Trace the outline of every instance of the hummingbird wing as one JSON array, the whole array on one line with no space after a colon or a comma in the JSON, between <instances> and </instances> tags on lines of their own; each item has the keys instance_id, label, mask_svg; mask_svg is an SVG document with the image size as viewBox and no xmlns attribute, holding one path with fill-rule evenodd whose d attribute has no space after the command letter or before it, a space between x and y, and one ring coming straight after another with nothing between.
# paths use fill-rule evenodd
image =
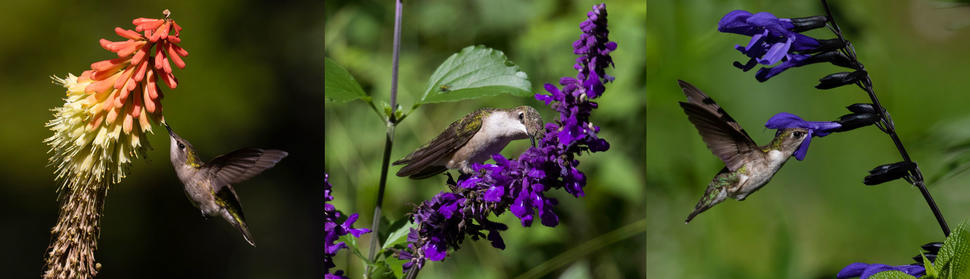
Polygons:
<instances>
[{"instance_id":1,"label":"hummingbird wing","mask_svg":"<svg viewBox=\"0 0 970 279\"><path fill-rule=\"evenodd\" d=\"M757 150L757 146L751 138L740 125L709 97L689 83L678 80L684 94L688 97L688 102L679 102L689 119L697 129L710 150L724 162L729 170L734 171L741 167L744 162L742 154Z\"/></svg>"},{"instance_id":2,"label":"hummingbird wing","mask_svg":"<svg viewBox=\"0 0 970 279\"><path fill-rule=\"evenodd\" d=\"M408 176L413 179L419 179L429 177L437 174L448 169L436 163L442 160L449 158L459 149L463 146L481 129L483 117L486 112L491 111L488 109L480 109L450 124L448 128L438 135L432 141L401 159L392 163L395 165L407 164L396 173L397 176L402 177Z\"/></svg>"},{"instance_id":3,"label":"hummingbird wing","mask_svg":"<svg viewBox=\"0 0 970 279\"><path fill-rule=\"evenodd\" d=\"M204 165L213 181L213 185L218 189L222 185L234 184L247 180L269 168L272 167L289 154L287 152L279 150L267 150L256 148L243 148L215 158L211 160Z\"/></svg>"},{"instance_id":4,"label":"hummingbird wing","mask_svg":"<svg viewBox=\"0 0 970 279\"><path fill-rule=\"evenodd\" d=\"M239 230L243 235L245 239L250 245L255 246L253 237L248 228L238 197L236 193L231 185L224 185L224 187L220 187L215 193L215 201L222 209L222 217Z\"/></svg>"}]
</instances>

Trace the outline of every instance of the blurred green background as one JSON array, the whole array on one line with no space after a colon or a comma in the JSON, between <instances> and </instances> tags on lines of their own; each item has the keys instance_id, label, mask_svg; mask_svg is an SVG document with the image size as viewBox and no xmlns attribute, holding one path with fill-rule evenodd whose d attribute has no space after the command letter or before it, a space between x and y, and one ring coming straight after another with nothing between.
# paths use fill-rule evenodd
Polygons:
<instances>
[{"instance_id":1,"label":"blurred green background","mask_svg":"<svg viewBox=\"0 0 970 279\"><path fill-rule=\"evenodd\" d=\"M610 36L620 47L612 54L617 68L606 71L617 79L609 85L592 117L594 123L602 127L600 135L611 143L610 151L581 156L581 168L590 177L583 197L577 199L560 190L550 192L560 203L555 210L560 217L560 225L552 229L538 224L524 229L514 216L507 213L496 219L511 227L503 234L507 247L504 251L492 248L487 241L465 241L461 250L451 254L445 261L429 263L421 273L421 278L503 278L514 277L590 239L644 218L644 128L645 107L644 26L646 10L644 1L609 1L607 5ZM580 37L579 24L595 2L591 1L405 1L403 24L398 102L407 110L418 98L429 76L447 57L468 45L482 44L502 51L530 77L534 92L543 92L544 83L557 83L561 76L575 76L572 43ZM343 104L325 104L326 168L333 186L334 205L345 213L356 212L361 215L356 227L370 227L380 174L385 127L365 103L359 101ZM326 1L326 55L347 69L377 102L388 102L389 95L394 8L390 1ZM459 102L424 105L398 126L391 156L393 160L403 157L441 132L453 121L480 107L510 107L526 104L537 108L547 122L555 119L554 111L532 98L497 96ZM644 233L639 234L593 252L546 276L572 278L616 278L645 276ZM419 181L393 176L399 166L392 166L384 200L384 216L392 220L404 217L413 206L445 189L444 175ZM363 271L360 262L347 251L341 251L335 264L355 278ZM529 146L529 141L516 141L501 153L508 157L515 157ZM360 241L365 251L370 238L365 235Z\"/></svg>"},{"instance_id":2,"label":"blurred green background","mask_svg":"<svg viewBox=\"0 0 970 279\"><path fill-rule=\"evenodd\" d=\"M321 2L272 3L259 1L194 1L174 3L170 1L5 1L0 18L0 89L5 99L0 103L2 136L0 170L0 219L4 220L0 243L5 252L0 263L4 278L37 278L42 273L44 256L58 212L56 187L51 167L47 167L48 147L41 141L52 134L43 124L53 117L49 110L62 105L65 89L51 83L50 75L79 74L92 63L117 56L99 47L98 39L121 40L112 30L117 26L132 29L131 20L138 17L160 18L162 9L171 9L173 18L183 27L181 46L190 52L186 68L174 70L180 82L176 90L165 87L164 114L174 129L196 146L203 158L209 159L235 149L250 146L284 149L291 154L282 163L236 188L258 247L250 247L236 230L218 218L204 219L186 198L168 159L168 135L160 125L148 139L154 148L145 159L135 160L128 178L110 189L103 214L100 244L96 257L103 267L97 278L313 278L322 273L321 207L323 168L321 141L323 90L323 28Z\"/></svg>"},{"instance_id":3,"label":"blurred green background","mask_svg":"<svg viewBox=\"0 0 970 279\"><path fill-rule=\"evenodd\" d=\"M791 69L762 84L756 81L753 70L745 74L730 64L747 59L732 47L747 44L749 37L716 32L719 19L731 10L766 11L785 18L823 14L819 1L651 1L647 13L647 209L648 221L647 252L648 278L832 278L841 268L855 261L898 265L910 263L922 244L943 239L941 231L918 190L901 180L873 187L862 185L862 178L875 166L901 160L890 138L874 126L814 139L805 161L790 160L767 186L741 203L731 199L710 209L685 226L684 219L693 208L707 184L723 165L707 148L676 102L685 100L675 80L682 79L692 83L712 97L739 122L759 144L766 144L775 133L762 125L777 112L791 112L811 121L830 121L848 112L844 106L869 101L864 92L853 86L823 91L812 88L821 76L845 70L826 64ZM967 138L970 124L966 87L970 84L970 36L968 8L943 8L942 2L920 1L832 1L835 17L873 78L876 94L892 114L898 132L910 154L928 177L938 173L947 157L943 147L954 138ZM952 228L970 216L970 190L966 174L928 186ZM831 33L823 29L807 33L818 38L832 38Z\"/></svg>"}]
</instances>

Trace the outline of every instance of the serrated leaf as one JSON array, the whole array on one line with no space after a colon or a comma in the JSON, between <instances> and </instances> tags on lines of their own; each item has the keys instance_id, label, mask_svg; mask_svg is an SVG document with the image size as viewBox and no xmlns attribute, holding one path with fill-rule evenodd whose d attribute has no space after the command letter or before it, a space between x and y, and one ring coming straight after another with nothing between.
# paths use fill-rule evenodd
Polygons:
<instances>
[{"instance_id":1,"label":"serrated leaf","mask_svg":"<svg viewBox=\"0 0 970 279\"><path fill-rule=\"evenodd\" d=\"M867 278L872 279L905 279L916 278L916 277L905 273L901 271L891 270L893 271L885 271L877 273Z\"/></svg>"},{"instance_id":2,"label":"serrated leaf","mask_svg":"<svg viewBox=\"0 0 970 279\"><path fill-rule=\"evenodd\" d=\"M942 278L963 278L968 277L970 270L967 269L970 264L970 235L967 230L967 223L963 222L956 229L952 231L949 237L945 240L943 245L940 249L936 260L935 265Z\"/></svg>"},{"instance_id":3,"label":"serrated leaf","mask_svg":"<svg viewBox=\"0 0 970 279\"><path fill-rule=\"evenodd\" d=\"M382 250L388 250L386 249L396 246L394 245L405 243L407 240L407 236L410 232L411 229L416 227L416 224L412 222L407 222L391 233L384 242Z\"/></svg>"},{"instance_id":4,"label":"serrated leaf","mask_svg":"<svg viewBox=\"0 0 970 279\"><path fill-rule=\"evenodd\" d=\"M330 58L325 58L325 98L327 102L339 103L343 103L363 98L369 98L360 85L353 77L350 73Z\"/></svg>"},{"instance_id":5,"label":"serrated leaf","mask_svg":"<svg viewBox=\"0 0 970 279\"><path fill-rule=\"evenodd\" d=\"M520 71L518 66L507 59L503 52L479 45L466 47L450 57L437 68L430 78L426 88L419 102L423 104L430 103L447 102L504 94L509 94L517 96L532 96L531 84L526 73Z\"/></svg>"}]
</instances>

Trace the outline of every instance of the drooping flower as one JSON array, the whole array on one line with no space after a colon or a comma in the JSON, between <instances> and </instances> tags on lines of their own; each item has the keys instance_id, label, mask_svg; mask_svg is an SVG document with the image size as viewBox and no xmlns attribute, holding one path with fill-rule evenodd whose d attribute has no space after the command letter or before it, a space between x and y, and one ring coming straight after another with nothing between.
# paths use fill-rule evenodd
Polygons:
<instances>
[{"instance_id":1,"label":"drooping flower","mask_svg":"<svg viewBox=\"0 0 970 279\"><path fill-rule=\"evenodd\" d=\"M325 173L324 187L325 244L324 266L325 268L325 278L332 279L342 278L346 279L342 270L337 270L333 273L330 273L330 269L334 267L333 258L339 250L347 248L346 242L336 242L341 236L350 234L358 238L371 230L365 228L354 229L352 226L358 218L358 213L351 214L343 223L338 224L338 220L341 216L341 212L337 210L332 204L326 203L334 199L331 194L332 186L328 181L329 175Z\"/></svg>"},{"instance_id":2,"label":"drooping flower","mask_svg":"<svg viewBox=\"0 0 970 279\"><path fill-rule=\"evenodd\" d=\"M100 39L102 47L117 54L118 58L95 62L79 76L69 74L64 78L54 78L55 82L67 88L64 106L53 109L54 118L46 124L54 134L44 141L50 146L50 162L55 168L56 179L63 182L60 195L61 207L58 222L52 230L53 240L47 255L44 278L91 278L97 273L100 265L95 263L93 252L97 247L97 239L100 229L100 214L109 185L119 183L126 175L132 159L144 156L148 144L145 132L151 132L151 125L163 119L161 104L162 94L156 82L159 78L173 89L177 83L168 62L170 58L179 68L185 68L185 63L180 57L189 54L179 46L181 29L165 10L163 19L134 19L135 31L116 27L115 32L127 40L115 42Z\"/></svg>"},{"instance_id":3,"label":"drooping flower","mask_svg":"<svg viewBox=\"0 0 970 279\"><path fill-rule=\"evenodd\" d=\"M592 100L602 95L605 90L604 84L614 79L605 74L605 69L614 65L609 53L617 48L616 43L608 40L606 4L594 5L587 19L580 25L583 35L574 45L574 53L580 55L574 67L578 72L576 77L565 77L560 80L561 89L548 83L545 87L549 94L537 94L534 98L544 102L560 114L554 122L545 124L545 132L536 146L529 149L513 161L498 154L492 156L496 164L473 164L474 175L460 177L458 182L451 186L453 192L441 192L432 199L424 202L413 211L412 218L417 225L408 236L408 249L400 252L397 257L408 260L404 269L421 268L426 260L438 261L445 259L449 248L458 249L465 237L488 239L495 248L504 249L505 245L500 233L508 226L488 220L490 214L499 215L508 210L520 219L522 226L531 226L536 214L543 225L551 227L558 225L559 219L552 208L558 203L556 199L544 196L546 191L560 188L577 197L583 196L587 176L577 168L579 161L574 157L584 151L593 152L607 151L610 143L596 136L600 129L589 120L592 111L599 106Z\"/></svg>"},{"instance_id":4,"label":"drooping flower","mask_svg":"<svg viewBox=\"0 0 970 279\"><path fill-rule=\"evenodd\" d=\"M822 137L827 135L841 127L841 124L834 122L810 121L805 121L793 114L785 112L781 112L769 119L765 125L767 128L774 129L797 128L804 128L808 130L808 134L805 138L802 143L793 155L799 160L803 160L807 153L807 149L813 136Z\"/></svg>"},{"instance_id":5,"label":"drooping flower","mask_svg":"<svg viewBox=\"0 0 970 279\"><path fill-rule=\"evenodd\" d=\"M865 279L880 272L889 271L899 271L917 277L925 276L925 270L924 266L915 264L908 265L892 266L880 264L852 263L844 268L838 273L836 278L842 279L859 277L861 279Z\"/></svg>"},{"instance_id":6,"label":"drooping flower","mask_svg":"<svg viewBox=\"0 0 970 279\"><path fill-rule=\"evenodd\" d=\"M723 32L752 36L747 46L735 45L737 50L749 57L748 63L734 62L734 66L746 71L754 68L757 64L772 65L782 61L778 66L761 68L756 75L757 79L762 82L790 68L825 61L824 59L811 59L809 54L832 50L841 46L841 41L836 39L828 40L820 40L798 33L824 26L826 22L826 18L822 16L817 16L801 18L777 18L772 13L762 12L754 14L743 10L736 10L728 13L718 22L718 31Z\"/></svg>"}]
</instances>

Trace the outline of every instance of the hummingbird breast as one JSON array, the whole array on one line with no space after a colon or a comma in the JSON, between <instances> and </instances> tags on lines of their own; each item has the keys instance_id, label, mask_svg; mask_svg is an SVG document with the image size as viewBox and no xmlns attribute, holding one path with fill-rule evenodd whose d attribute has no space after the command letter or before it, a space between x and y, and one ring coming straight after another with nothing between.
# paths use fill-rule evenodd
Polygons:
<instances>
[{"instance_id":1,"label":"hummingbird breast","mask_svg":"<svg viewBox=\"0 0 970 279\"><path fill-rule=\"evenodd\" d=\"M749 195L767 184L774 175L790 157L789 153L786 157L783 152L776 150L772 150L764 154L764 160L753 160L745 164L742 168L745 171L739 173L738 186L728 190L733 198L739 200L743 200Z\"/></svg>"},{"instance_id":2,"label":"hummingbird breast","mask_svg":"<svg viewBox=\"0 0 970 279\"><path fill-rule=\"evenodd\" d=\"M516 118L511 116L510 113L503 111L496 111L489 114L483 121L482 126L476 134L463 146L456 151L446 163L446 167L450 169L456 169L460 168L464 172L468 173L472 172L471 167L472 163L481 163L489 159L492 155L500 152L512 140L528 138L528 133L526 127Z\"/></svg>"},{"instance_id":3,"label":"hummingbird breast","mask_svg":"<svg viewBox=\"0 0 970 279\"><path fill-rule=\"evenodd\" d=\"M220 208L215 202L210 178L204 177L203 172L196 168L189 166L184 166L176 169L177 173L184 186L184 192L194 206L200 209L204 215L212 216L219 214Z\"/></svg>"}]
</instances>

